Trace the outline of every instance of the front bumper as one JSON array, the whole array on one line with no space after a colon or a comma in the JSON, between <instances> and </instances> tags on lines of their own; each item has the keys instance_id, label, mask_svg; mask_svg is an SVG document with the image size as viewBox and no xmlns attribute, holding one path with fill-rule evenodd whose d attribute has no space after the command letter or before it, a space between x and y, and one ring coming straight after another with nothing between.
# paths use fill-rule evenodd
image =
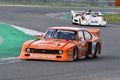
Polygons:
<instances>
[{"instance_id":1,"label":"front bumper","mask_svg":"<svg viewBox=\"0 0 120 80\"><path fill-rule=\"evenodd\" d=\"M28 59L33 60L31 59L36 60L46 60L59 61L73 61L72 55L70 56L71 55L67 55L67 53L59 54L49 54L35 53L21 53L19 57L21 59Z\"/></svg>"}]
</instances>

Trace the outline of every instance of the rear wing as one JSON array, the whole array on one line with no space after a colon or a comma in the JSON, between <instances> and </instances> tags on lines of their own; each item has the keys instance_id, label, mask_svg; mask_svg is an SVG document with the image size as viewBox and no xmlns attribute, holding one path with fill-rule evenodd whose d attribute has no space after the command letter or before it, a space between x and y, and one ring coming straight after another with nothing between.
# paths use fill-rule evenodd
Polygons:
<instances>
[{"instance_id":1,"label":"rear wing","mask_svg":"<svg viewBox=\"0 0 120 80\"><path fill-rule=\"evenodd\" d=\"M100 12L91 12L90 14L94 16L102 16L104 15Z\"/></svg>"},{"instance_id":2,"label":"rear wing","mask_svg":"<svg viewBox=\"0 0 120 80\"><path fill-rule=\"evenodd\" d=\"M81 11L71 10L72 16L74 16L74 17L81 14L85 13L85 11Z\"/></svg>"},{"instance_id":3,"label":"rear wing","mask_svg":"<svg viewBox=\"0 0 120 80\"><path fill-rule=\"evenodd\" d=\"M100 37L100 29L91 28L87 28L87 30L96 36Z\"/></svg>"},{"instance_id":4,"label":"rear wing","mask_svg":"<svg viewBox=\"0 0 120 80\"><path fill-rule=\"evenodd\" d=\"M100 16L101 15L102 17L103 14L101 12L93 11L90 12L86 10L71 10L72 15L75 16L77 14L84 14L82 13L86 14L87 13L92 14L96 14Z\"/></svg>"}]
</instances>

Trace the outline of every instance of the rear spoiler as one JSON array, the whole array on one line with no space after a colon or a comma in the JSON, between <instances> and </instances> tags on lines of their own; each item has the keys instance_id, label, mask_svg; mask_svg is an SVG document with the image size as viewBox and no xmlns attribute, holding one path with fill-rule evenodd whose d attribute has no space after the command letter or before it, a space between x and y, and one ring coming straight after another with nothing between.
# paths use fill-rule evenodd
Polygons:
<instances>
[{"instance_id":1,"label":"rear spoiler","mask_svg":"<svg viewBox=\"0 0 120 80\"><path fill-rule=\"evenodd\" d=\"M75 16L78 14L81 14L86 11L81 11L71 10L72 15Z\"/></svg>"},{"instance_id":2,"label":"rear spoiler","mask_svg":"<svg viewBox=\"0 0 120 80\"><path fill-rule=\"evenodd\" d=\"M86 11L83 11L71 10L71 13L81 13Z\"/></svg>"},{"instance_id":3,"label":"rear spoiler","mask_svg":"<svg viewBox=\"0 0 120 80\"><path fill-rule=\"evenodd\" d=\"M87 28L88 31L97 36L100 37L100 29L91 28Z\"/></svg>"}]
</instances>

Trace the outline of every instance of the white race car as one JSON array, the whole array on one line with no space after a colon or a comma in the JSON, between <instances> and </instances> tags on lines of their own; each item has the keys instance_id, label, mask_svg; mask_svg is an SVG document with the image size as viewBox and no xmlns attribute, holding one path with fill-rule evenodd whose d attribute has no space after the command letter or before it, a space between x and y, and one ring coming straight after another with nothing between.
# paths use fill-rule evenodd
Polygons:
<instances>
[{"instance_id":1,"label":"white race car","mask_svg":"<svg viewBox=\"0 0 120 80\"><path fill-rule=\"evenodd\" d=\"M102 26L106 26L107 22L107 20L103 15L101 12L94 12L90 10L88 11L77 11L71 10L72 16L72 23L74 24L85 25L89 25Z\"/></svg>"}]
</instances>

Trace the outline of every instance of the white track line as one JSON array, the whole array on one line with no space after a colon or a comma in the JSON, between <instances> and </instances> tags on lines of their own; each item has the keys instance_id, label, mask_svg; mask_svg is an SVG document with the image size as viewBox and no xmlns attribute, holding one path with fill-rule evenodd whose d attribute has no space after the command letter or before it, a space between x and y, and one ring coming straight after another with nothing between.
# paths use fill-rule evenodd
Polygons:
<instances>
[{"instance_id":1,"label":"white track line","mask_svg":"<svg viewBox=\"0 0 120 80\"><path fill-rule=\"evenodd\" d=\"M43 34L43 32L41 32L29 29L25 28L12 25L11 26L13 27L21 31L22 31L27 34L32 35L36 35Z\"/></svg>"}]
</instances>

